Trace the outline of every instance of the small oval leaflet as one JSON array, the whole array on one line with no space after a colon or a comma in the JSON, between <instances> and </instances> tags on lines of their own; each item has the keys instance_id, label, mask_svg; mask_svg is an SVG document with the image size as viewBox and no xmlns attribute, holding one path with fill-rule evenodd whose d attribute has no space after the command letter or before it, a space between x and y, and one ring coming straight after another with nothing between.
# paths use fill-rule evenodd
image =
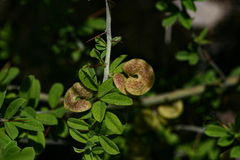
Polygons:
<instances>
[{"instance_id":1,"label":"small oval leaflet","mask_svg":"<svg viewBox=\"0 0 240 160\"><path fill-rule=\"evenodd\" d=\"M105 152L106 152L111 155L115 155L119 153L119 149L115 143L113 141L106 137L102 135L103 136L99 136L100 143Z\"/></svg>"},{"instance_id":2,"label":"small oval leaflet","mask_svg":"<svg viewBox=\"0 0 240 160\"><path fill-rule=\"evenodd\" d=\"M112 93L107 94L100 98L100 100L102 100L104 102L111 104L119 105L123 105L128 106L133 104L133 100L127 96L125 95L120 94L116 92Z\"/></svg>"},{"instance_id":3,"label":"small oval leaflet","mask_svg":"<svg viewBox=\"0 0 240 160\"><path fill-rule=\"evenodd\" d=\"M105 121L107 128L111 131L116 134L122 134L123 132L123 126L121 122L116 115L110 112L107 112L105 117Z\"/></svg>"},{"instance_id":4,"label":"small oval leaflet","mask_svg":"<svg viewBox=\"0 0 240 160\"><path fill-rule=\"evenodd\" d=\"M89 123L88 125L84 120L82 120L74 118L69 118L67 122L68 126L75 129L82 130L88 130L90 126L89 127Z\"/></svg>"}]
</instances>

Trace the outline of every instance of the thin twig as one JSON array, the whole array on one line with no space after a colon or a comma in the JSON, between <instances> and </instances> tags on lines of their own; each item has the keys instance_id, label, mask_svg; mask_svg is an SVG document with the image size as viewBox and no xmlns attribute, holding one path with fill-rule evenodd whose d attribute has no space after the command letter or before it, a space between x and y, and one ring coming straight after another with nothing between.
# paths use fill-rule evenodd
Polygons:
<instances>
[{"instance_id":1,"label":"thin twig","mask_svg":"<svg viewBox=\"0 0 240 160\"><path fill-rule=\"evenodd\" d=\"M151 97L146 97L141 99L141 105L146 106L158 104L167 102L171 102L179 99L186 98L202 94L206 91L207 86L214 86L222 88L225 88L233 86L238 84L240 79L239 80L239 76L237 76L235 77L227 78L225 82L225 83L222 84L220 81L216 81L215 83L199 85L197 86L185 89L181 89L175 90L171 92L159 94L155 96Z\"/></svg>"},{"instance_id":2,"label":"thin twig","mask_svg":"<svg viewBox=\"0 0 240 160\"><path fill-rule=\"evenodd\" d=\"M91 41L97 38L98 37L99 37L105 34L106 32L105 30L104 32L92 38L85 42L88 43L90 41Z\"/></svg>"},{"instance_id":3,"label":"thin twig","mask_svg":"<svg viewBox=\"0 0 240 160\"><path fill-rule=\"evenodd\" d=\"M211 58L207 51L204 49L202 51L204 54L207 60L212 67L220 76L224 83L226 81L226 77L224 73L222 71L217 65Z\"/></svg>"},{"instance_id":4,"label":"thin twig","mask_svg":"<svg viewBox=\"0 0 240 160\"><path fill-rule=\"evenodd\" d=\"M183 131L188 131L200 133L204 133L205 129L206 128L198 126L192 125L188 125L181 124L174 126L174 128L172 129L176 130L181 131L185 130Z\"/></svg>"},{"instance_id":5,"label":"thin twig","mask_svg":"<svg viewBox=\"0 0 240 160\"><path fill-rule=\"evenodd\" d=\"M109 77L109 72L110 60L111 50L112 42L111 27L111 19L110 6L110 2L109 4L108 0L105 0L106 6L106 32L105 30L107 38L106 36L107 41L106 54L105 63L106 67L104 69L104 73L103 82L107 80Z\"/></svg>"}]
</instances>

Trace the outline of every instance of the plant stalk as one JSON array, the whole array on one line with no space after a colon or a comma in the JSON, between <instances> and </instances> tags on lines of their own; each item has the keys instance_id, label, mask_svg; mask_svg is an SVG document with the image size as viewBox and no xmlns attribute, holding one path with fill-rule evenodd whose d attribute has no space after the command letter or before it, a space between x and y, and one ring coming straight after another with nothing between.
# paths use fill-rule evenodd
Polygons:
<instances>
[{"instance_id":1,"label":"plant stalk","mask_svg":"<svg viewBox=\"0 0 240 160\"><path fill-rule=\"evenodd\" d=\"M106 6L106 32L105 30L106 34L107 44L106 52L105 65L106 65L104 69L104 73L103 82L107 80L109 77L109 72L110 60L111 50L112 42L111 27L111 19L110 6L110 2L109 4L108 0L105 0Z\"/></svg>"}]
</instances>

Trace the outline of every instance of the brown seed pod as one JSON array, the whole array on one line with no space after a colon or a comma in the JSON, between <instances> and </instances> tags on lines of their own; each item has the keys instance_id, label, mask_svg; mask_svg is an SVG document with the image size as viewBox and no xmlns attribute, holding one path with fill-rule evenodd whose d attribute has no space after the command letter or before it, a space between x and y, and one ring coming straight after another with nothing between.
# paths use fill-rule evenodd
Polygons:
<instances>
[{"instance_id":1,"label":"brown seed pod","mask_svg":"<svg viewBox=\"0 0 240 160\"><path fill-rule=\"evenodd\" d=\"M176 101L170 105L162 105L158 106L157 111L158 109L159 114L164 118L169 119L174 119L179 117L182 113L184 109L184 105L182 100L177 100L179 101Z\"/></svg>"},{"instance_id":2,"label":"brown seed pod","mask_svg":"<svg viewBox=\"0 0 240 160\"><path fill-rule=\"evenodd\" d=\"M135 96L139 96L144 94L150 90L154 83L155 79L155 75L152 67L145 61L141 59L132 59L124 64L122 68L123 72L127 74L128 76L128 78L126 78L123 74L117 73L114 76L114 82L117 88L123 93L127 95L127 94Z\"/></svg>"},{"instance_id":3,"label":"brown seed pod","mask_svg":"<svg viewBox=\"0 0 240 160\"><path fill-rule=\"evenodd\" d=\"M87 110L91 108L92 104L87 100L90 99L93 97L93 91L92 91L88 89L82 84L78 82L77 82L70 88L68 90L65 95L64 100L64 107L69 110L73 112L82 112ZM77 100L77 98L82 98L79 100Z\"/></svg>"}]
</instances>

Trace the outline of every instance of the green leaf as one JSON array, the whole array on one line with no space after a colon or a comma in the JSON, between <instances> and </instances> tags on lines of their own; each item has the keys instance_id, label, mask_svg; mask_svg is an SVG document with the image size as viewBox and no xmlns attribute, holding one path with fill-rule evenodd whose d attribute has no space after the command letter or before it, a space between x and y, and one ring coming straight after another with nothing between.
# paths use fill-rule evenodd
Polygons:
<instances>
[{"instance_id":1,"label":"green leaf","mask_svg":"<svg viewBox=\"0 0 240 160\"><path fill-rule=\"evenodd\" d=\"M11 123L9 122L4 122L4 126L6 130L7 134L12 138L10 139L13 139L14 141L15 137L16 139L19 133L18 129Z\"/></svg>"},{"instance_id":2,"label":"green leaf","mask_svg":"<svg viewBox=\"0 0 240 160\"><path fill-rule=\"evenodd\" d=\"M7 72L7 73L3 75L4 77L5 78L1 80L0 78L0 81L1 85L5 85L11 82L19 73L20 72L18 68L14 67L11 67Z\"/></svg>"},{"instance_id":3,"label":"green leaf","mask_svg":"<svg viewBox=\"0 0 240 160\"><path fill-rule=\"evenodd\" d=\"M50 113L52 114L58 118L62 118L66 111L67 110L63 107L65 106L62 106L56 109L51 111Z\"/></svg>"},{"instance_id":4,"label":"green leaf","mask_svg":"<svg viewBox=\"0 0 240 160\"><path fill-rule=\"evenodd\" d=\"M104 50L101 54L101 59L103 59L104 58L106 54L106 50Z\"/></svg>"},{"instance_id":5,"label":"green leaf","mask_svg":"<svg viewBox=\"0 0 240 160\"><path fill-rule=\"evenodd\" d=\"M233 158L239 158L240 156L240 146L236 146L232 148L230 152L230 157Z\"/></svg>"},{"instance_id":6,"label":"green leaf","mask_svg":"<svg viewBox=\"0 0 240 160\"><path fill-rule=\"evenodd\" d=\"M39 80L35 79L34 79L31 90L30 97L28 104L30 106L34 108L36 108L38 105L40 97L41 90L41 86Z\"/></svg>"},{"instance_id":7,"label":"green leaf","mask_svg":"<svg viewBox=\"0 0 240 160\"><path fill-rule=\"evenodd\" d=\"M99 136L100 143L105 152L106 152L111 155L115 155L119 153L119 149L115 143L113 141L106 137L102 135L103 136Z\"/></svg>"},{"instance_id":8,"label":"green leaf","mask_svg":"<svg viewBox=\"0 0 240 160\"><path fill-rule=\"evenodd\" d=\"M94 48L93 48L90 53L90 56L94 58L98 59L101 64L104 64L104 62L101 57L100 52Z\"/></svg>"},{"instance_id":9,"label":"green leaf","mask_svg":"<svg viewBox=\"0 0 240 160\"><path fill-rule=\"evenodd\" d=\"M9 136L6 135L4 129L2 128L4 132L0 132L0 152L1 150L6 148L7 144L10 144L8 143L12 141Z\"/></svg>"},{"instance_id":10,"label":"green leaf","mask_svg":"<svg viewBox=\"0 0 240 160\"><path fill-rule=\"evenodd\" d=\"M222 147L228 146L232 144L234 142L234 138L233 135L229 135L231 134L224 136L219 138L217 144Z\"/></svg>"},{"instance_id":11,"label":"green leaf","mask_svg":"<svg viewBox=\"0 0 240 160\"><path fill-rule=\"evenodd\" d=\"M88 138L87 134L80 133L80 132L75 129L72 129L70 128L69 132L72 137L77 141L82 143L86 143L88 139Z\"/></svg>"},{"instance_id":12,"label":"green leaf","mask_svg":"<svg viewBox=\"0 0 240 160\"><path fill-rule=\"evenodd\" d=\"M72 52L71 51L71 56L74 63L75 61L75 63L80 60L80 59L82 55L82 51L80 50L76 50Z\"/></svg>"},{"instance_id":13,"label":"green leaf","mask_svg":"<svg viewBox=\"0 0 240 160\"><path fill-rule=\"evenodd\" d=\"M216 147L215 147L211 149L212 150L208 152L208 157L210 160L214 160L219 159L220 151L220 149ZM221 159L221 158L220 157L220 159Z\"/></svg>"},{"instance_id":14,"label":"green leaf","mask_svg":"<svg viewBox=\"0 0 240 160\"><path fill-rule=\"evenodd\" d=\"M34 119L30 118L18 118L14 119L16 121L13 121L9 122L20 128L27 129L25 130L40 131L44 131L44 127L43 127L42 123L41 123L38 121Z\"/></svg>"},{"instance_id":15,"label":"green leaf","mask_svg":"<svg viewBox=\"0 0 240 160\"><path fill-rule=\"evenodd\" d=\"M83 112L77 113L76 112L78 118L79 116L80 118L81 119L87 119L92 118L92 114L91 110L88 110Z\"/></svg>"},{"instance_id":16,"label":"green leaf","mask_svg":"<svg viewBox=\"0 0 240 160\"><path fill-rule=\"evenodd\" d=\"M86 151L85 149L84 156L84 160L93 160L93 156L91 151L88 149Z\"/></svg>"},{"instance_id":17,"label":"green leaf","mask_svg":"<svg viewBox=\"0 0 240 160\"><path fill-rule=\"evenodd\" d=\"M8 72L8 69L1 71L0 74L0 85L1 83L6 76Z\"/></svg>"},{"instance_id":18,"label":"green leaf","mask_svg":"<svg viewBox=\"0 0 240 160\"><path fill-rule=\"evenodd\" d=\"M240 74L240 66L237 67L233 69L232 70L229 75L230 77L239 76Z\"/></svg>"},{"instance_id":19,"label":"green leaf","mask_svg":"<svg viewBox=\"0 0 240 160\"><path fill-rule=\"evenodd\" d=\"M29 132L28 133L28 139L29 145L33 147L37 155L41 154L44 151L46 143L45 145L45 137L43 132L41 131L31 131Z\"/></svg>"},{"instance_id":20,"label":"green leaf","mask_svg":"<svg viewBox=\"0 0 240 160\"><path fill-rule=\"evenodd\" d=\"M94 147L92 150L93 153L96 154L102 154L104 151L102 147Z\"/></svg>"},{"instance_id":21,"label":"green leaf","mask_svg":"<svg viewBox=\"0 0 240 160\"><path fill-rule=\"evenodd\" d=\"M95 19L91 19L87 21L88 26L94 29L99 30L105 30L106 26L106 20L103 18L93 18Z\"/></svg>"},{"instance_id":22,"label":"green leaf","mask_svg":"<svg viewBox=\"0 0 240 160\"><path fill-rule=\"evenodd\" d=\"M97 50L106 50L106 47L99 44L96 44L95 46ZM103 64L101 61L99 62Z\"/></svg>"},{"instance_id":23,"label":"green leaf","mask_svg":"<svg viewBox=\"0 0 240 160\"><path fill-rule=\"evenodd\" d=\"M73 147L74 151L77 153L82 153L86 150L83 149L80 149Z\"/></svg>"},{"instance_id":24,"label":"green leaf","mask_svg":"<svg viewBox=\"0 0 240 160\"><path fill-rule=\"evenodd\" d=\"M95 143L90 140L88 140L85 147L83 148L86 150L91 148L96 145Z\"/></svg>"},{"instance_id":25,"label":"green leaf","mask_svg":"<svg viewBox=\"0 0 240 160\"><path fill-rule=\"evenodd\" d=\"M110 112L107 112L105 118L105 120L104 120L108 129L114 133L117 134L122 134L123 132L123 126L121 122L116 115Z\"/></svg>"},{"instance_id":26,"label":"green leaf","mask_svg":"<svg viewBox=\"0 0 240 160\"><path fill-rule=\"evenodd\" d=\"M15 100L10 103L6 110L5 114L5 118L9 119L13 117L16 113L20 107L25 101L26 103L26 100L22 98L19 98Z\"/></svg>"},{"instance_id":27,"label":"green leaf","mask_svg":"<svg viewBox=\"0 0 240 160\"><path fill-rule=\"evenodd\" d=\"M0 109L4 101L7 90L7 86L5 85L1 85L0 88Z\"/></svg>"},{"instance_id":28,"label":"green leaf","mask_svg":"<svg viewBox=\"0 0 240 160\"><path fill-rule=\"evenodd\" d=\"M188 60L190 65L196 65L198 63L199 59L198 55L196 54L198 53L193 53L189 54L189 58L188 56L189 59Z\"/></svg>"},{"instance_id":29,"label":"green leaf","mask_svg":"<svg viewBox=\"0 0 240 160\"><path fill-rule=\"evenodd\" d=\"M100 86L98 90L98 97L100 98L105 95L105 94L109 92L114 88L113 79L114 78L109 78L109 79L103 82Z\"/></svg>"},{"instance_id":30,"label":"green leaf","mask_svg":"<svg viewBox=\"0 0 240 160\"><path fill-rule=\"evenodd\" d=\"M35 153L33 148L31 147L27 147L23 149L17 157L14 158L17 158L13 160L33 160L35 156Z\"/></svg>"},{"instance_id":31,"label":"green leaf","mask_svg":"<svg viewBox=\"0 0 240 160\"><path fill-rule=\"evenodd\" d=\"M125 106L131 105L133 104L133 100L127 96L125 95L120 94L116 92L112 93L107 94L100 98L101 101L111 104L118 105L127 105Z\"/></svg>"},{"instance_id":32,"label":"green leaf","mask_svg":"<svg viewBox=\"0 0 240 160\"><path fill-rule=\"evenodd\" d=\"M0 158L4 160L13 159L14 157L18 157L17 156L20 151L20 149L17 145L17 142L15 141L10 141L12 142L8 143L2 155L0 155Z\"/></svg>"},{"instance_id":33,"label":"green leaf","mask_svg":"<svg viewBox=\"0 0 240 160\"><path fill-rule=\"evenodd\" d=\"M40 113L42 114L37 114L36 119L40 122L45 125L57 125L58 121L56 117L53 115L49 113Z\"/></svg>"},{"instance_id":34,"label":"green leaf","mask_svg":"<svg viewBox=\"0 0 240 160\"><path fill-rule=\"evenodd\" d=\"M111 64L109 70L110 73L112 73L117 67L127 56L128 55L121 55L115 59Z\"/></svg>"},{"instance_id":35,"label":"green leaf","mask_svg":"<svg viewBox=\"0 0 240 160\"><path fill-rule=\"evenodd\" d=\"M105 113L107 106L104 102L100 101L98 101L94 103L92 109L92 113L94 118L99 122L101 122L103 119L105 115Z\"/></svg>"},{"instance_id":36,"label":"green leaf","mask_svg":"<svg viewBox=\"0 0 240 160\"><path fill-rule=\"evenodd\" d=\"M194 38L194 42L199 43L203 44L201 42L203 41L208 31L208 28L204 28L198 36Z\"/></svg>"},{"instance_id":37,"label":"green leaf","mask_svg":"<svg viewBox=\"0 0 240 160\"><path fill-rule=\"evenodd\" d=\"M19 97L22 98L26 99L27 101L24 103L23 103L21 107L24 108L25 108L30 98L30 96L32 85L34 80L34 76L33 75L29 75L31 76L26 77L23 81L20 87L19 92Z\"/></svg>"},{"instance_id":38,"label":"green leaf","mask_svg":"<svg viewBox=\"0 0 240 160\"><path fill-rule=\"evenodd\" d=\"M213 83L217 81L217 79L216 72L214 70L210 70L206 72L204 76L204 82L207 83Z\"/></svg>"},{"instance_id":39,"label":"green leaf","mask_svg":"<svg viewBox=\"0 0 240 160\"><path fill-rule=\"evenodd\" d=\"M98 90L98 86L92 76L89 74L88 69L89 68L91 67L84 68L83 66L83 68L79 70L79 77L81 81L84 85L86 87L90 89L91 90L96 91ZM96 78L96 75L95 76Z\"/></svg>"},{"instance_id":40,"label":"green leaf","mask_svg":"<svg viewBox=\"0 0 240 160\"><path fill-rule=\"evenodd\" d=\"M81 130L88 130L90 126L88 126L90 125L83 120L74 118L69 118L67 122L68 126L74 129Z\"/></svg>"},{"instance_id":41,"label":"green leaf","mask_svg":"<svg viewBox=\"0 0 240 160\"><path fill-rule=\"evenodd\" d=\"M36 111L31 107L27 107L25 108L23 109L25 110L21 111L20 116L23 117L28 117L36 119L36 115L37 115Z\"/></svg>"},{"instance_id":42,"label":"green leaf","mask_svg":"<svg viewBox=\"0 0 240 160\"><path fill-rule=\"evenodd\" d=\"M192 0L182 0L182 4L184 5L186 9L193 10L195 12L196 12L196 8Z\"/></svg>"},{"instance_id":43,"label":"green leaf","mask_svg":"<svg viewBox=\"0 0 240 160\"><path fill-rule=\"evenodd\" d=\"M106 43L101 37L97 37L96 39L95 37L95 42L101 45L106 47Z\"/></svg>"},{"instance_id":44,"label":"green leaf","mask_svg":"<svg viewBox=\"0 0 240 160\"><path fill-rule=\"evenodd\" d=\"M174 4L172 2L158 1L155 6L158 10L162 11L167 12L175 13L179 11L179 8Z\"/></svg>"},{"instance_id":45,"label":"green leaf","mask_svg":"<svg viewBox=\"0 0 240 160\"><path fill-rule=\"evenodd\" d=\"M192 26L192 22L191 18L186 11L182 11L184 12L179 12L181 13L177 15L180 15L178 16L179 18L178 19L179 21L183 26L184 27L189 30L189 28L190 30Z\"/></svg>"},{"instance_id":46,"label":"green leaf","mask_svg":"<svg viewBox=\"0 0 240 160\"><path fill-rule=\"evenodd\" d=\"M177 20L178 16L178 13L176 13L171 15L170 15L166 17L162 20L162 26L166 28L166 27L174 25Z\"/></svg>"},{"instance_id":47,"label":"green leaf","mask_svg":"<svg viewBox=\"0 0 240 160\"><path fill-rule=\"evenodd\" d=\"M112 48L114 46L122 40L122 37L121 36L117 36L112 39L113 43L112 41Z\"/></svg>"},{"instance_id":48,"label":"green leaf","mask_svg":"<svg viewBox=\"0 0 240 160\"><path fill-rule=\"evenodd\" d=\"M240 131L240 111L235 118L235 124L237 131Z\"/></svg>"},{"instance_id":49,"label":"green leaf","mask_svg":"<svg viewBox=\"0 0 240 160\"><path fill-rule=\"evenodd\" d=\"M48 97L49 104L51 108L55 108L58 104L60 100L61 95L62 95L64 90L64 86L60 83L56 83L50 88L49 95L49 99Z\"/></svg>"},{"instance_id":50,"label":"green leaf","mask_svg":"<svg viewBox=\"0 0 240 160\"><path fill-rule=\"evenodd\" d=\"M228 132L227 130L222 127L215 125L207 125L205 132L205 134L211 137L220 137L227 136Z\"/></svg>"},{"instance_id":51,"label":"green leaf","mask_svg":"<svg viewBox=\"0 0 240 160\"><path fill-rule=\"evenodd\" d=\"M113 74L123 72L122 69L122 67L125 63L126 62L122 63L113 71Z\"/></svg>"},{"instance_id":52,"label":"green leaf","mask_svg":"<svg viewBox=\"0 0 240 160\"><path fill-rule=\"evenodd\" d=\"M102 160L98 155L94 155L93 160Z\"/></svg>"},{"instance_id":53,"label":"green leaf","mask_svg":"<svg viewBox=\"0 0 240 160\"><path fill-rule=\"evenodd\" d=\"M188 60L189 56L189 52L187 51L178 51L175 56L176 59L180 61L184 61Z\"/></svg>"}]
</instances>

